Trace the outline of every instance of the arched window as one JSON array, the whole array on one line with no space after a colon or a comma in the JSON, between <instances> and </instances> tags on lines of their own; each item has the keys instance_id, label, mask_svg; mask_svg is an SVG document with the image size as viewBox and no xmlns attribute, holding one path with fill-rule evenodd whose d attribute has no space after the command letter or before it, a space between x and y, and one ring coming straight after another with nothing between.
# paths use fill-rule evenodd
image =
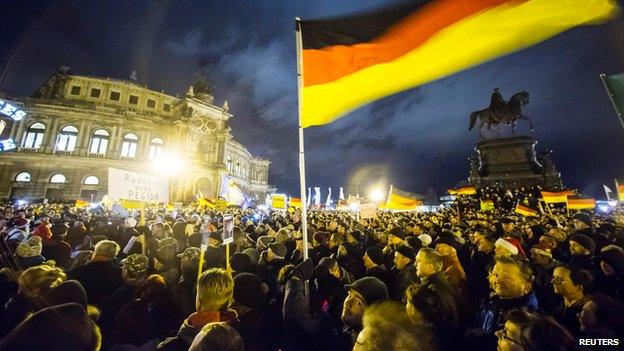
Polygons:
<instances>
[{"instance_id":1,"label":"arched window","mask_svg":"<svg viewBox=\"0 0 624 351\"><path fill-rule=\"evenodd\" d=\"M134 158L136 155L138 144L138 137L134 134L129 133L131 134L127 134L123 137L121 149L121 156L124 157Z\"/></svg>"},{"instance_id":2,"label":"arched window","mask_svg":"<svg viewBox=\"0 0 624 351\"><path fill-rule=\"evenodd\" d=\"M240 175L240 162L238 161L236 162L235 173L238 175Z\"/></svg>"},{"instance_id":3,"label":"arched window","mask_svg":"<svg viewBox=\"0 0 624 351\"><path fill-rule=\"evenodd\" d=\"M86 177L83 182L84 185L98 185L99 183L99 178L96 176L91 175Z\"/></svg>"},{"instance_id":4,"label":"arched window","mask_svg":"<svg viewBox=\"0 0 624 351\"><path fill-rule=\"evenodd\" d=\"M62 174L53 174L50 179L50 183L59 184L67 183L66 182L66 177Z\"/></svg>"},{"instance_id":5,"label":"arched window","mask_svg":"<svg viewBox=\"0 0 624 351\"><path fill-rule=\"evenodd\" d=\"M44 136L46 127L44 124L38 122L34 123L27 129L23 144L22 146L26 148L32 148L36 149L40 147L43 141Z\"/></svg>"},{"instance_id":6,"label":"arched window","mask_svg":"<svg viewBox=\"0 0 624 351\"><path fill-rule=\"evenodd\" d=\"M31 181L31 177L30 173L26 172L22 172L18 174L17 174L15 178L15 181L18 182L29 182Z\"/></svg>"},{"instance_id":7,"label":"arched window","mask_svg":"<svg viewBox=\"0 0 624 351\"><path fill-rule=\"evenodd\" d=\"M105 130L101 129L94 131L92 135L89 149L89 153L94 154L106 154L109 137L109 133Z\"/></svg>"},{"instance_id":8,"label":"arched window","mask_svg":"<svg viewBox=\"0 0 624 351\"><path fill-rule=\"evenodd\" d=\"M158 158L162 155L164 146L164 142L162 139L158 138L154 138L150 141L149 156L148 154L149 159L154 159Z\"/></svg>"},{"instance_id":9,"label":"arched window","mask_svg":"<svg viewBox=\"0 0 624 351\"><path fill-rule=\"evenodd\" d=\"M77 140L78 130L75 126L71 125L63 127L58 135L56 145L56 150L65 151L73 151L75 148Z\"/></svg>"},{"instance_id":10,"label":"arched window","mask_svg":"<svg viewBox=\"0 0 624 351\"><path fill-rule=\"evenodd\" d=\"M227 158L227 167L228 171L232 172L232 159L230 155L228 155Z\"/></svg>"}]
</instances>

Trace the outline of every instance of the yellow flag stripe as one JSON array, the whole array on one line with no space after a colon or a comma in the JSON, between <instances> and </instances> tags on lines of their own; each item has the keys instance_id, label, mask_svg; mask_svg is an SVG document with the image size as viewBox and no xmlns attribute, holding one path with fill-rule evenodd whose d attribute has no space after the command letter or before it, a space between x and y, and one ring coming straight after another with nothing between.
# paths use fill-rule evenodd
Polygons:
<instances>
[{"instance_id":1,"label":"yellow flag stripe","mask_svg":"<svg viewBox=\"0 0 624 351\"><path fill-rule=\"evenodd\" d=\"M599 23L613 16L618 8L613 0L530 0L525 2L507 3L463 19L444 29L414 50L390 62L369 67L330 83L310 86L303 89L303 109L301 117L301 126L306 127L330 123L344 114L368 102L435 80L506 54L531 46L578 25Z\"/></svg>"}]
</instances>

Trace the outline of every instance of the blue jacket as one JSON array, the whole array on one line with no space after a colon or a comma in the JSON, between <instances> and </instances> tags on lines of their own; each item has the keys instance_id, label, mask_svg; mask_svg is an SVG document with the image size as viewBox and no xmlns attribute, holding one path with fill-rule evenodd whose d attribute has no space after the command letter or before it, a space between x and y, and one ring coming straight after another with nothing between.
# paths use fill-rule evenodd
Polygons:
<instances>
[{"instance_id":1,"label":"blue jacket","mask_svg":"<svg viewBox=\"0 0 624 351\"><path fill-rule=\"evenodd\" d=\"M495 295L491 296L483 301L477 315L478 317L475 327L485 330L487 333L492 334L498 330L503 328L505 322L504 317L507 312L511 310L523 307L536 312L539 308L537 299L533 291L529 293L521 297L513 299L502 299Z\"/></svg>"}]
</instances>

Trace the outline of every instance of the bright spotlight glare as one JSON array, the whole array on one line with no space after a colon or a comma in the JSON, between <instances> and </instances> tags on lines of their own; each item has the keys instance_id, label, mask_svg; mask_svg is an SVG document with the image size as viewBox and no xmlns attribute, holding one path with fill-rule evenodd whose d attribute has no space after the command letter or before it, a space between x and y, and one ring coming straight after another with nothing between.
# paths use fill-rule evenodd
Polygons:
<instances>
[{"instance_id":1,"label":"bright spotlight glare","mask_svg":"<svg viewBox=\"0 0 624 351\"><path fill-rule=\"evenodd\" d=\"M370 191L369 196L370 199L375 202L380 202L383 200L384 196L384 192L379 188L375 188Z\"/></svg>"},{"instance_id":2,"label":"bright spotlight glare","mask_svg":"<svg viewBox=\"0 0 624 351\"><path fill-rule=\"evenodd\" d=\"M152 167L154 171L158 174L166 176L171 176L176 175L185 167L184 159L181 155L175 154L177 153L168 152L157 158L152 161Z\"/></svg>"},{"instance_id":3,"label":"bright spotlight glare","mask_svg":"<svg viewBox=\"0 0 624 351\"><path fill-rule=\"evenodd\" d=\"M604 212L605 212L605 213L610 211L610 206L608 205L598 205L598 207L599 211Z\"/></svg>"}]
</instances>

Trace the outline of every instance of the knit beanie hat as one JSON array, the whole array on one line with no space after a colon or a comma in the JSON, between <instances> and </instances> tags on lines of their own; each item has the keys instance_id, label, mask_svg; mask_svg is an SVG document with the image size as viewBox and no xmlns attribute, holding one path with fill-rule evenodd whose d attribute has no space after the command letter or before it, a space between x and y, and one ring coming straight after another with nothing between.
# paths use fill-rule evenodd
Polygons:
<instances>
[{"instance_id":1,"label":"knit beanie hat","mask_svg":"<svg viewBox=\"0 0 624 351\"><path fill-rule=\"evenodd\" d=\"M52 224L51 230L52 236L58 236L66 234L69 229L69 227L64 223L57 223L53 225Z\"/></svg>"},{"instance_id":2,"label":"knit beanie hat","mask_svg":"<svg viewBox=\"0 0 624 351\"><path fill-rule=\"evenodd\" d=\"M261 280L257 275L249 273L239 273L234 278L234 289L233 293L234 301L249 308L257 308L263 306L266 301L266 295L263 290Z\"/></svg>"},{"instance_id":3,"label":"knit beanie hat","mask_svg":"<svg viewBox=\"0 0 624 351\"><path fill-rule=\"evenodd\" d=\"M238 252L233 254L230 258L230 265L232 269L236 272L247 272L250 270L251 266L251 258L247 255L241 252Z\"/></svg>"},{"instance_id":4,"label":"knit beanie hat","mask_svg":"<svg viewBox=\"0 0 624 351\"><path fill-rule=\"evenodd\" d=\"M328 237L326 233L324 232L319 232L321 231L314 233L313 238L315 241L321 245L327 245L328 243Z\"/></svg>"},{"instance_id":5,"label":"knit beanie hat","mask_svg":"<svg viewBox=\"0 0 624 351\"><path fill-rule=\"evenodd\" d=\"M402 245L396 248L396 252L400 253L400 254L409 259L414 260L415 258L414 250L411 250L413 249L409 247L404 245Z\"/></svg>"},{"instance_id":6,"label":"knit beanie hat","mask_svg":"<svg viewBox=\"0 0 624 351\"><path fill-rule=\"evenodd\" d=\"M77 303L85 308L87 307L87 293L81 283L75 280L68 280L47 292L42 299L46 306L53 306L68 303Z\"/></svg>"},{"instance_id":7,"label":"knit beanie hat","mask_svg":"<svg viewBox=\"0 0 624 351\"><path fill-rule=\"evenodd\" d=\"M617 272L619 276L624 276L624 254L620 250L614 249L607 249L609 250L604 250L600 252L599 256L599 260L605 262L610 266Z\"/></svg>"},{"instance_id":8,"label":"knit beanie hat","mask_svg":"<svg viewBox=\"0 0 624 351\"><path fill-rule=\"evenodd\" d=\"M357 280L351 284L345 286L346 289L352 289L360 293L364 298L368 306L377 301L385 300L389 299L389 296L387 287L382 281L375 277L368 276Z\"/></svg>"},{"instance_id":9,"label":"knit beanie hat","mask_svg":"<svg viewBox=\"0 0 624 351\"><path fill-rule=\"evenodd\" d=\"M569 239L570 242L575 242L588 250L593 254L595 250L595 243L593 239L586 235L582 234L573 234Z\"/></svg>"},{"instance_id":10,"label":"knit beanie hat","mask_svg":"<svg viewBox=\"0 0 624 351\"><path fill-rule=\"evenodd\" d=\"M16 251L16 255L23 258L34 257L41 255L42 249L42 241L41 237L37 236L33 236L26 240L20 243L17 247Z\"/></svg>"},{"instance_id":11,"label":"knit beanie hat","mask_svg":"<svg viewBox=\"0 0 624 351\"><path fill-rule=\"evenodd\" d=\"M584 212L577 212L573 217L573 219L578 220L586 224L586 225L591 227L592 222L591 219L590 215Z\"/></svg>"},{"instance_id":12,"label":"knit beanie hat","mask_svg":"<svg viewBox=\"0 0 624 351\"><path fill-rule=\"evenodd\" d=\"M371 246L373 247L369 247L366 251L366 255L370 258L372 262L378 265L383 264L384 262L384 256L382 251L379 247L375 246Z\"/></svg>"},{"instance_id":13,"label":"knit beanie hat","mask_svg":"<svg viewBox=\"0 0 624 351\"><path fill-rule=\"evenodd\" d=\"M0 341L0 350L22 351L33 350L63 351L68 350L93 350L100 340L100 336L95 332L94 323L87 313L84 307L76 303L67 303L42 309L26 319L16 327Z\"/></svg>"},{"instance_id":14,"label":"knit beanie hat","mask_svg":"<svg viewBox=\"0 0 624 351\"><path fill-rule=\"evenodd\" d=\"M269 244L269 250L271 250L275 256L279 258L283 258L285 257L287 253L287 249L285 245L281 243L273 243Z\"/></svg>"},{"instance_id":15,"label":"knit beanie hat","mask_svg":"<svg viewBox=\"0 0 624 351\"><path fill-rule=\"evenodd\" d=\"M149 260L146 255L140 254L133 254L130 255L122 261L123 266L131 277L138 277L142 275L147 273L149 266Z\"/></svg>"},{"instance_id":16,"label":"knit beanie hat","mask_svg":"<svg viewBox=\"0 0 624 351\"><path fill-rule=\"evenodd\" d=\"M258 265L256 264L258 263L260 256L260 254L258 250L254 248L248 248L243 251L243 253L246 255L250 257L250 262L252 266Z\"/></svg>"},{"instance_id":17,"label":"knit beanie hat","mask_svg":"<svg viewBox=\"0 0 624 351\"><path fill-rule=\"evenodd\" d=\"M415 252L416 252L422 248L423 244L421 240L418 238L414 236L407 236L405 240L408 246Z\"/></svg>"},{"instance_id":18,"label":"knit beanie hat","mask_svg":"<svg viewBox=\"0 0 624 351\"><path fill-rule=\"evenodd\" d=\"M430 245L432 241L432 237L428 234L422 234L418 236L418 240L419 238L423 246L425 246L425 247Z\"/></svg>"}]
</instances>

